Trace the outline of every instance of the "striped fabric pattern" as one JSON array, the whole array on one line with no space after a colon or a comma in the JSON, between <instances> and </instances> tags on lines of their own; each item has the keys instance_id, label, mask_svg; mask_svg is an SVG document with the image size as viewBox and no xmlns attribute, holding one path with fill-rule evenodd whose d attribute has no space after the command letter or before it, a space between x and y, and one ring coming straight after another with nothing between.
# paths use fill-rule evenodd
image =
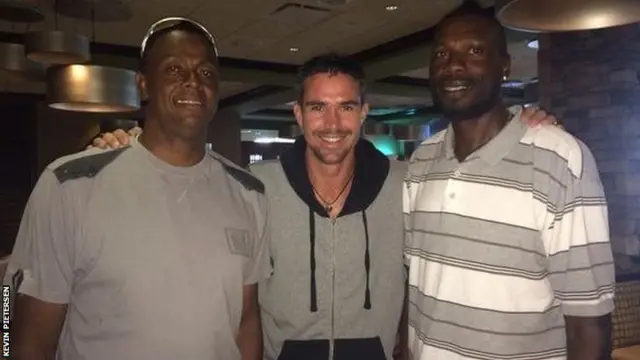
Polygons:
<instances>
[{"instance_id":1,"label":"striped fabric pattern","mask_svg":"<svg viewBox=\"0 0 640 360\"><path fill-rule=\"evenodd\" d=\"M613 310L614 276L613 258L610 246L606 202L594 159L585 145L564 131L548 126L529 128L520 121L521 107L513 107L514 119L490 142L461 162L455 158L453 148L453 132L450 127L427 140L413 153L404 187L404 210L406 239L405 260L409 267L410 305L409 309L410 349L415 360L462 359L498 360L553 360L566 359L564 316L601 316Z\"/></svg>"}]
</instances>

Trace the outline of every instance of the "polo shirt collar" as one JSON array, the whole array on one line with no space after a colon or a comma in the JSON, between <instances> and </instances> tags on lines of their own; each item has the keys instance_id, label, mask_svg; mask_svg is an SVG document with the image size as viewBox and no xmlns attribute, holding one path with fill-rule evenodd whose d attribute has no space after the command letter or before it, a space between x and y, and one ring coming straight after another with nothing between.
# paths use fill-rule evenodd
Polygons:
<instances>
[{"instance_id":1,"label":"polo shirt collar","mask_svg":"<svg viewBox=\"0 0 640 360\"><path fill-rule=\"evenodd\" d=\"M496 164L506 156L523 137L527 130L528 126L521 121L521 117L523 109L522 106L513 106L507 109L512 115L512 119L493 139L470 155L469 158L477 156L486 162L492 165ZM451 122L447 128L443 145L444 155L447 159L451 159L455 158L454 143L454 133Z\"/></svg>"}]
</instances>

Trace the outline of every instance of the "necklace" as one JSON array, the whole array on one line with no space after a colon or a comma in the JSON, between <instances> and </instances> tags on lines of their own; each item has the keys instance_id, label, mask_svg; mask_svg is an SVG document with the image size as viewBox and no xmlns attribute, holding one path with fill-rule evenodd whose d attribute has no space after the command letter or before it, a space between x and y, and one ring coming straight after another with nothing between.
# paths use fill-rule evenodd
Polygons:
<instances>
[{"instance_id":1,"label":"necklace","mask_svg":"<svg viewBox=\"0 0 640 360\"><path fill-rule=\"evenodd\" d=\"M354 169L349 177L338 194L334 199L334 200L330 202L325 200L319 192L311 182L312 189L314 193L323 204L323 208L324 207L327 214L330 214L333 209L333 206L345 191L350 183L352 182L355 173Z\"/></svg>"}]
</instances>

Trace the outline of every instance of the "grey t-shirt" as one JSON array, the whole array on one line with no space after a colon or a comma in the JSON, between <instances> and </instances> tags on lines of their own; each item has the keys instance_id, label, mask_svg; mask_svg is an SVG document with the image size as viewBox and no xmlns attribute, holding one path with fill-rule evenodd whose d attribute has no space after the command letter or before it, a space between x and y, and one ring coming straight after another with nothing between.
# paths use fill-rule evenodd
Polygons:
<instances>
[{"instance_id":1,"label":"grey t-shirt","mask_svg":"<svg viewBox=\"0 0 640 360\"><path fill-rule=\"evenodd\" d=\"M56 161L44 171L28 202L4 284L20 283L18 291L47 302L68 304L67 316L58 346L58 359L69 360L155 359L226 360L241 359L235 340L241 320L243 284L254 284L270 274L266 227L266 206L260 181L210 151L199 164L186 168L174 167L158 159L136 141L103 166L90 165L93 157L106 155L82 153Z\"/></svg>"}]
</instances>

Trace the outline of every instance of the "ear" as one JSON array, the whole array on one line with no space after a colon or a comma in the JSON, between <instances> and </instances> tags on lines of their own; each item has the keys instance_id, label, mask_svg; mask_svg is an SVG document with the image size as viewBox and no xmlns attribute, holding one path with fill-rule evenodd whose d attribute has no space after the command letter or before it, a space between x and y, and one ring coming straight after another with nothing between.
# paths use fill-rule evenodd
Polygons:
<instances>
[{"instance_id":1,"label":"ear","mask_svg":"<svg viewBox=\"0 0 640 360\"><path fill-rule=\"evenodd\" d=\"M293 111L297 123L300 128L303 129L303 123L302 108L299 103L300 102L297 102L294 104Z\"/></svg>"},{"instance_id":2,"label":"ear","mask_svg":"<svg viewBox=\"0 0 640 360\"><path fill-rule=\"evenodd\" d=\"M362 107L361 110L360 117L361 123L365 123L364 122L367 118L369 111L369 104L365 102Z\"/></svg>"},{"instance_id":3,"label":"ear","mask_svg":"<svg viewBox=\"0 0 640 360\"><path fill-rule=\"evenodd\" d=\"M142 101L144 101L148 100L148 95L145 77L139 71L136 75L136 82L139 94Z\"/></svg>"}]
</instances>

